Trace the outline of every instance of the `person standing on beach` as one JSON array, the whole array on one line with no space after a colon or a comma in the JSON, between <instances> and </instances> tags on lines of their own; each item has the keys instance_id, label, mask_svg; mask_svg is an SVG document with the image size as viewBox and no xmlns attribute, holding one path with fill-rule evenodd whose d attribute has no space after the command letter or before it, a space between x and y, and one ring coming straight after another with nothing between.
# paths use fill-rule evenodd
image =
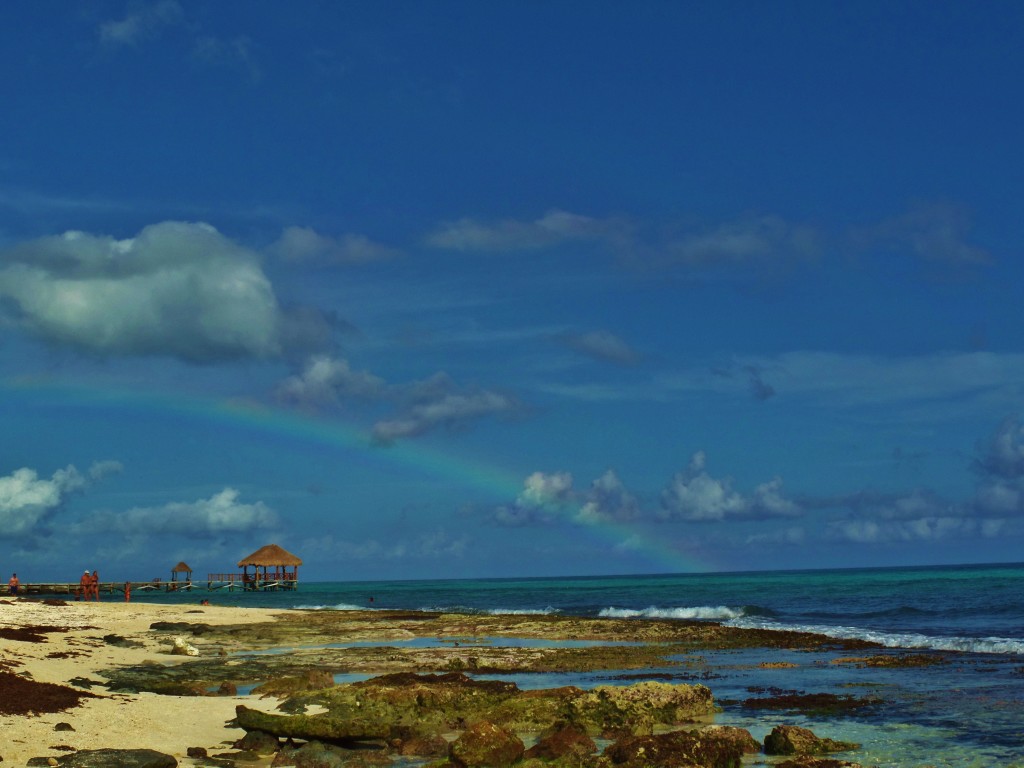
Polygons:
<instances>
[{"instance_id":1,"label":"person standing on beach","mask_svg":"<svg viewBox=\"0 0 1024 768\"><path fill-rule=\"evenodd\" d=\"M131 594L131 582L126 581L124 587L124 598L125 602L130 602Z\"/></svg>"},{"instance_id":2,"label":"person standing on beach","mask_svg":"<svg viewBox=\"0 0 1024 768\"><path fill-rule=\"evenodd\" d=\"M94 570L90 578L90 589L92 597L95 601L99 602L99 586L98 571Z\"/></svg>"},{"instance_id":3,"label":"person standing on beach","mask_svg":"<svg viewBox=\"0 0 1024 768\"><path fill-rule=\"evenodd\" d=\"M19 580L16 573L13 573L8 583L9 589L9 594L12 596L17 596L20 584Z\"/></svg>"},{"instance_id":4,"label":"person standing on beach","mask_svg":"<svg viewBox=\"0 0 1024 768\"><path fill-rule=\"evenodd\" d=\"M86 570L80 579L79 587L76 600L81 601L83 600L88 601L91 591L91 587L89 571Z\"/></svg>"}]
</instances>

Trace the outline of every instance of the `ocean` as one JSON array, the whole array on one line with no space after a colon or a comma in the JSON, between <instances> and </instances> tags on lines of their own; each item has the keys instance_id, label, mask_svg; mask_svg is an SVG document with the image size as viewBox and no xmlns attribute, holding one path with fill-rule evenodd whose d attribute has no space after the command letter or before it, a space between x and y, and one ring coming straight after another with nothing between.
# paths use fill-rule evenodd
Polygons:
<instances>
[{"instance_id":1,"label":"ocean","mask_svg":"<svg viewBox=\"0 0 1024 768\"><path fill-rule=\"evenodd\" d=\"M699 660L685 659L693 677L709 686L724 709L715 722L747 728L759 741L775 725L784 723L808 726L821 736L861 743L861 750L836 756L870 766L1024 767L1024 564L595 577L301 583L297 591L257 593L205 592L138 595L138 599L157 602L208 599L217 604L324 610L382 609L710 620L733 626L814 632L845 639L858 638L912 653L943 656L944 662L923 667L876 667L832 662L839 653L782 651L765 649L702 653ZM867 697L876 703L838 715L814 716L755 709L747 703L768 691ZM679 674L678 666L637 672L506 676L524 688L572 685L624 684L655 675ZM762 667L762 662L786 662L796 666L782 669Z\"/></svg>"}]
</instances>

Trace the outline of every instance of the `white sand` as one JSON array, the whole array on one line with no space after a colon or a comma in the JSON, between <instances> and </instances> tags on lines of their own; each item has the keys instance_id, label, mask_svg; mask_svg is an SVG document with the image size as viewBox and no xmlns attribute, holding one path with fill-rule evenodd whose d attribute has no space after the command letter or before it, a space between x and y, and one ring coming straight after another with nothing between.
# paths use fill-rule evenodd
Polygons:
<instances>
[{"instance_id":1,"label":"white sand","mask_svg":"<svg viewBox=\"0 0 1024 768\"><path fill-rule=\"evenodd\" d=\"M222 624L239 624L271 620L277 611L264 609L112 602L71 602L64 606L50 606L38 601L7 599L8 605L0 599L0 627L43 625L72 627L71 631L46 633L47 642L39 643L0 639L0 664L13 665L12 671L35 681L66 685L74 677L102 680L95 672L117 666L139 664L148 660L172 665L188 659L168 654L168 633L149 632L150 623L158 621ZM273 712L278 700L247 697L184 697L149 694L111 694L99 685L90 691L103 698L84 699L81 705L60 713L24 716L0 715L0 754L4 765L24 765L29 757L66 755L68 751L51 749L56 744L81 749L116 748L147 748L175 756L183 766L196 764L185 756L188 747L205 747L211 753L228 749L231 743L245 735L243 730L225 727L225 722L233 718L237 703ZM112 633L145 643L143 648L124 648L108 645L99 638ZM46 658L48 654L65 651L82 654L63 659ZM55 724L70 723L75 731L54 731ZM202 652L202 638L185 638Z\"/></svg>"}]
</instances>

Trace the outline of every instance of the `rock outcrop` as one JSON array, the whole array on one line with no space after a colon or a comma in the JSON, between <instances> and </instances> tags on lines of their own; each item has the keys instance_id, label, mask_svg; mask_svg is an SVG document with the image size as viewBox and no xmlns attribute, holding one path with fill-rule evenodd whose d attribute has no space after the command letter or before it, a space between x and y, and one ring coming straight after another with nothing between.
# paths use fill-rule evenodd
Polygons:
<instances>
[{"instance_id":1,"label":"rock outcrop","mask_svg":"<svg viewBox=\"0 0 1024 768\"><path fill-rule=\"evenodd\" d=\"M836 741L831 739L818 737L809 729L788 725L782 725L774 728L766 737L764 743L764 752L769 755L820 755L857 749L861 746L855 743Z\"/></svg>"}]
</instances>

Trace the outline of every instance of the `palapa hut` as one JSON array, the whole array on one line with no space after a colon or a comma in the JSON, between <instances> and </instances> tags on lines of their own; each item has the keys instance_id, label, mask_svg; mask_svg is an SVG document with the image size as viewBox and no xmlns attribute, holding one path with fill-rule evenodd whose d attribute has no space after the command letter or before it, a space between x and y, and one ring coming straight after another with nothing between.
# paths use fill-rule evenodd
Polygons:
<instances>
[{"instance_id":1,"label":"palapa hut","mask_svg":"<svg viewBox=\"0 0 1024 768\"><path fill-rule=\"evenodd\" d=\"M238 566L243 568L243 583L246 589L264 589L268 588L295 589L297 582L297 567L303 563L301 559L274 543L263 547L238 562ZM249 574L249 567L253 567L253 574Z\"/></svg>"},{"instance_id":2,"label":"palapa hut","mask_svg":"<svg viewBox=\"0 0 1024 768\"><path fill-rule=\"evenodd\" d=\"M183 560L171 569L171 582L177 582L178 578L178 574L182 573L186 575L183 580L191 584L191 579L192 569Z\"/></svg>"}]
</instances>

